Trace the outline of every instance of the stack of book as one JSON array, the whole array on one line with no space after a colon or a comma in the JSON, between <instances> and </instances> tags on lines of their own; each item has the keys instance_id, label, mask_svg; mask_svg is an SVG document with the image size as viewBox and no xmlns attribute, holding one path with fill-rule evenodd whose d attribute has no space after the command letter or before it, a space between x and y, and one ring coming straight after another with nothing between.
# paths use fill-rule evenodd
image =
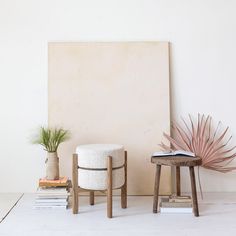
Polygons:
<instances>
[{"instance_id":1,"label":"stack of book","mask_svg":"<svg viewBox=\"0 0 236 236\"><path fill-rule=\"evenodd\" d=\"M163 213L192 213L192 200L190 196L178 196L172 195L174 196L167 197L163 197L161 198L160 207L160 212Z\"/></svg>"},{"instance_id":2,"label":"stack of book","mask_svg":"<svg viewBox=\"0 0 236 236\"><path fill-rule=\"evenodd\" d=\"M39 181L39 185L38 189L36 193L36 197L34 207L35 209L48 208L59 208L66 209L68 206L69 188L69 181L67 177L62 177L58 180L54 180L40 179Z\"/></svg>"}]
</instances>

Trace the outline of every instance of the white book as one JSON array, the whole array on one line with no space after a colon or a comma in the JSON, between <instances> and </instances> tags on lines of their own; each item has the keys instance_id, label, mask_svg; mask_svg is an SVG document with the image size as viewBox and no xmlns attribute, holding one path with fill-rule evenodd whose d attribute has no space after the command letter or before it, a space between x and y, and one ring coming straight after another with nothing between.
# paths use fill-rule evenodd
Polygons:
<instances>
[{"instance_id":1,"label":"white book","mask_svg":"<svg viewBox=\"0 0 236 236\"><path fill-rule=\"evenodd\" d=\"M48 196L43 195L41 196L36 196L36 199L66 199L69 197L67 196L62 196L64 197L56 195L52 196L48 195Z\"/></svg>"},{"instance_id":2,"label":"white book","mask_svg":"<svg viewBox=\"0 0 236 236\"><path fill-rule=\"evenodd\" d=\"M48 194L49 193L54 193L52 194L58 193L62 194L63 193L68 193L67 189L65 188L38 188L37 191L37 193L44 193Z\"/></svg>"},{"instance_id":3,"label":"white book","mask_svg":"<svg viewBox=\"0 0 236 236\"><path fill-rule=\"evenodd\" d=\"M51 196L56 195L62 195L67 196L65 195L69 195L71 194L67 191L63 192L58 191L60 192L53 191L55 192L51 191L37 191L36 194L39 195L43 195L47 196L48 195L53 195Z\"/></svg>"},{"instance_id":4,"label":"white book","mask_svg":"<svg viewBox=\"0 0 236 236\"><path fill-rule=\"evenodd\" d=\"M67 206L33 206L33 209L67 209Z\"/></svg>"},{"instance_id":5,"label":"white book","mask_svg":"<svg viewBox=\"0 0 236 236\"><path fill-rule=\"evenodd\" d=\"M54 198L61 197L66 197L70 196L70 193L64 194L58 194L60 193L55 194L51 194L51 193L46 194L40 193L42 194L36 194L37 197L41 197L44 196L46 198L50 196L51 197L56 197Z\"/></svg>"},{"instance_id":6,"label":"white book","mask_svg":"<svg viewBox=\"0 0 236 236\"><path fill-rule=\"evenodd\" d=\"M53 202L62 203L67 203L67 199L40 199L36 198L35 201L35 203L55 203Z\"/></svg>"},{"instance_id":7,"label":"white book","mask_svg":"<svg viewBox=\"0 0 236 236\"><path fill-rule=\"evenodd\" d=\"M44 203L46 202L42 203L35 203L34 206L66 206L69 204L66 202L63 203L62 201L61 203L56 202Z\"/></svg>"},{"instance_id":8,"label":"white book","mask_svg":"<svg viewBox=\"0 0 236 236\"><path fill-rule=\"evenodd\" d=\"M155 157L173 156L182 155L182 156L195 157L195 153L187 151L181 150L178 150L174 151L164 151L154 152L152 156Z\"/></svg>"},{"instance_id":9,"label":"white book","mask_svg":"<svg viewBox=\"0 0 236 236\"><path fill-rule=\"evenodd\" d=\"M68 195L64 196L66 195L38 195L37 194L36 199L67 199L68 197Z\"/></svg>"},{"instance_id":10,"label":"white book","mask_svg":"<svg viewBox=\"0 0 236 236\"><path fill-rule=\"evenodd\" d=\"M187 208L183 207L179 207L175 208L176 207L170 207L166 208L164 207L160 207L160 212L163 213L192 213L192 211L193 211L191 207L185 207Z\"/></svg>"},{"instance_id":11,"label":"white book","mask_svg":"<svg viewBox=\"0 0 236 236\"><path fill-rule=\"evenodd\" d=\"M48 191L46 192L51 191L67 191L67 188L65 187L38 187L38 190L41 191Z\"/></svg>"}]
</instances>

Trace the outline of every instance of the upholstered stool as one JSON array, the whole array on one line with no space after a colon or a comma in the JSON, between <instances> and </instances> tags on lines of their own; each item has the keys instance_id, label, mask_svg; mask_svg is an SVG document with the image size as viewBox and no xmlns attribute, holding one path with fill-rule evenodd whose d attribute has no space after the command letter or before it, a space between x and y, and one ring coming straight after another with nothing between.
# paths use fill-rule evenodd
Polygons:
<instances>
[{"instance_id":1,"label":"upholstered stool","mask_svg":"<svg viewBox=\"0 0 236 236\"><path fill-rule=\"evenodd\" d=\"M76 154L73 154L73 165L72 169L73 173L72 181L73 195L73 213L76 214L78 213L78 191L85 190L90 192L90 204L94 206L94 191L107 191L107 216L112 219L112 189L121 189L121 207L126 209L127 205L127 153L124 149L122 145L110 144L89 144L87 145L82 145L78 146L76 150Z\"/></svg>"}]
</instances>

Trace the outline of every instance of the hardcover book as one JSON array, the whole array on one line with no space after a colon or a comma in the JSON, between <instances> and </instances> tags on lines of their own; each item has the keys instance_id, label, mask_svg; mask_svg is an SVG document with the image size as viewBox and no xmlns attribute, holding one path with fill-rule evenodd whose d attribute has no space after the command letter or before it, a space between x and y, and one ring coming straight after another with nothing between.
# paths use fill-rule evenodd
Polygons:
<instances>
[{"instance_id":1,"label":"hardcover book","mask_svg":"<svg viewBox=\"0 0 236 236\"><path fill-rule=\"evenodd\" d=\"M171 202L169 198L161 198L160 207L160 212L163 213L192 213L192 203L187 200L189 200L190 199L184 199L188 201L185 201L187 202Z\"/></svg>"},{"instance_id":2,"label":"hardcover book","mask_svg":"<svg viewBox=\"0 0 236 236\"><path fill-rule=\"evenodd\" d=\"M181 155L179 156L195 157L195 153L187 151L181 150L178 150L174 151L164 151L154 152L152 156L154 157L158 157L173 156L177 156Z\"/></svg>"},{"instance_id":3,"label":"hardcover book","mask_svg":"<svg viewBox=\"0 0 236 236\"><path fill-rule=\"evenodd\" d=\"M162 198L161 200L160 207L171 208L192 208L192 204L191 200L190 202L188 201L182 202L184 201L180 202L173 202L169 200L171 199L166 198Z\"/></svg>"},{"instance_id":4,"label":"hardcover book","mask_svg":"<svg viewBox=\"0 0 236 236\"><path fill-rule=\"evenodd\" d=\"M58 180L48 180L45 178L43 178L39 179L39 187L67 187L68 185L68 177L60 177L60 179Z\"/></svg>"}]
</instances>

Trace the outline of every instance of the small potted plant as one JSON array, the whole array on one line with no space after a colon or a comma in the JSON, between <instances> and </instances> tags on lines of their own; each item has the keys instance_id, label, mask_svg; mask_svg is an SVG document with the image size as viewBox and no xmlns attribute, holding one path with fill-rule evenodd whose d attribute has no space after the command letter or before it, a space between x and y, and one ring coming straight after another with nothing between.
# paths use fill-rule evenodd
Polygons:
<instances>
[{"instance_id":1,"label":"small potted plant","mask_svg":"<svg viewBox=\"0 0 236 236\"><path fill-rule=\"evenodd\" d=\"M32 141L33 144L38 144L42 145L47 152L47 157L45 162L46 164L46 179L51 180L58 180L59 178L59 159L57 153L58 148L61 143L69 139L69 131L61 128L49 128L41 127L38 134L37 135Z\"/></svg>"}]
</instances>

